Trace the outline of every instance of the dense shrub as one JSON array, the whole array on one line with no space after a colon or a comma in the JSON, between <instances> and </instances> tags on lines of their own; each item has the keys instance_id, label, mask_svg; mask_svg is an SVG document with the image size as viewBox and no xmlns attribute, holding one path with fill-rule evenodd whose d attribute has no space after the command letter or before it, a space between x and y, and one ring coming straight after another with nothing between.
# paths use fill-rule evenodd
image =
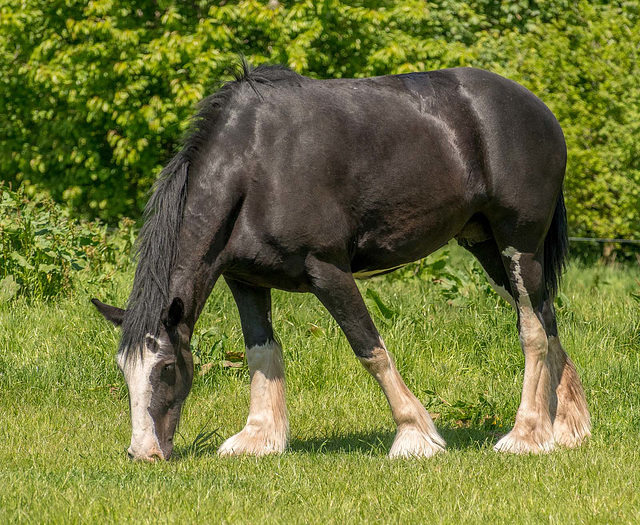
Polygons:
<instances>
[{"instance_id":1,"label":"dense shrub","mask_svg":"<svg viewBox=\"0 0 640 525\"><path fill-rule=\"evenodd\" d=\"M32 298L51 298L67 292L72 288L75 277L81 272L93 279L106 279L120 266L128 265L133 237L133 221L123 219L116 230L110 232L105 225L98 222L88 222L69 219L67 211L47 198L37 195L29 199L22 188L15 192L0 185L0 303L21 296Z\"/></svg>"},{"instance_id":2,"label":"dense shrub","mask_svg":"<svg viewBox=\"0 0 640 525\"><path fill-rule=\"evenodd\" d=\"M566 194L572 234L640 238L640 76L638 53L640 46L639 3L628 1L515 0L508 2L493 0L426 2L419 0L361 0L182 2L162 0L0 0L0 107L6 108L0 121L0 177L48 189L55 199L67 203L78 213L113 221L124 214L138 216L159 167L171 157L195 103L212 90L241 51L254 62L284 62L298 71L316 77L363 76L464 65L472 65L498 71L528 86L552 107L565 130L570 152Z\"/></svg>"}]
</instances>

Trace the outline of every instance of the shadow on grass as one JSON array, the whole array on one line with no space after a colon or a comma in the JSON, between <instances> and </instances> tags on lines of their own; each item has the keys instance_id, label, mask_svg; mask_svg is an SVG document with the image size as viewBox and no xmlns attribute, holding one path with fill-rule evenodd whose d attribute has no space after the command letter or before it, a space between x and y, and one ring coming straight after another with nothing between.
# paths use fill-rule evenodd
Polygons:
<instances>
[{"instance_id":1,"label":"shadow on grass","mask_svg":"<svg viewBox=\"0 0 640 525\"><path fill-rule=\"evenodd\" d=\"M217 450L218 446L211 446L195 450L194 450L189 447L179 446L181 447L175 447L170 459L172 461L181 461L189 459L196 459L208 457L217 457Z\"/></svg>"},{"instance_id":2,"label":"shadow on grass","mask_svg":"<svg viewBox=\"0 0 640 525\"><path fill-rule=\"evenodd\" d=\"M383 431L378 432L356 432L338 435L328 436L322 436L305 439L297 438L291 438L289 446L289 450L293 452L314 453L354 453L377 455L382 455L386 453L390 447L394 437L394 433Z\"/></svg>"},{"instance_id":3,"label":"shadow on grass","mask_svg":"<svg viewBox=\"0 0 640 525\"><path fill-rule=\"evenodd\" d=\"M492 429L490 430L479 428L465 427L467 428L445 428L438 428L440 433L447 443L447 449L452 450L460 450L490 448L497 442L502 433L498 433Z\"/></svg>"},{"instance_id":4,"label":"shadow on grass","mask_svg":"<svg viewBox=\"0 0 640 525\"><path fill-rule=\"evenodd\" d=\"M321 436L306 439L291 437L288 450L295 453L355 453L369 455L387 455L395 436L395 432L381 430L368 432L355 432L337 435ZM475 428L445 428L438 429L442 436L446 440L448 450L460 450L489 448L493 446L501 435L494 430ZM216 455L217 450L224 440L217 430L208 430L206 424L190 443L181 434L180 436L186 444L182 446L176 446L171 459L178 460Z\"/></svg>"},{"instance_id":5,"label":"shadow on grass","mask_svg":"<svg viewBox=\"0 0 640 525\"><path fill-rule=\"evenodd\" d=\"M377 432L356 432L339 435L317 437L306 439L292 438L288 449L293 452L320 453L324 452L331 453L358 453L374 455L386 455L392 444L396 433L385 431ZM497 441L500 435L494 431L474 428L442 428L438 430L446 441L448 450L461 450L491 448Z\"/></svg>"}]
</instances>

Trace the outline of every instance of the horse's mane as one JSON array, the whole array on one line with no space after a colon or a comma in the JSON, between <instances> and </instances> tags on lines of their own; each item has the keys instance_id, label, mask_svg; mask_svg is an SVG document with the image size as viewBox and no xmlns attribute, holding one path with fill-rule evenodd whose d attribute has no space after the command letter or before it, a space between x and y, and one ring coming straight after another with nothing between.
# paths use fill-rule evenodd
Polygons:
<instances>
[{"instance_id":1,"label":"horse's mane","mask_svg":"<svg viewBox=\"0 0 640 525\"><path fill-rule=\"evenodd\" d=\"M187 192L189 167L203 150L206 145L210 144L214 128L221 112L230 104L234 96L245 84L262 100L258 85L271 85L277 81L301 77L285 66L260 66L254 69L243 59L234 73L235 80L226 83L212 95L202 100L179 152L162 171L154 185L143 215L144 222L136 242L135 251L138 261L133 284L122 326L122 334L119 351L127 361L142 355L146 334L157 334L163 312L172 299L169 295L170 278L178 257L179 238Z\"/></svg>"}]
</instances>

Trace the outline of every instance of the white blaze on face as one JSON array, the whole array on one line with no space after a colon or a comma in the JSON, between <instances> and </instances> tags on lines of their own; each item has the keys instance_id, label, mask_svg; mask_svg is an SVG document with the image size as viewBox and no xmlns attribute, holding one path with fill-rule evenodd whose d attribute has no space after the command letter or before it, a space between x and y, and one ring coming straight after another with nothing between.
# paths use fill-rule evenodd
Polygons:
<instances>
[{"instance_id":1,"label":"white blaze on face","mask_svg":"<svg viewBox=\"0 0 640 525\"><path fill-rule=\"evenodd\" d=\"M135 458L144 458L149 459L156 455L162 459L163 455L156 433L155 425L149 411L152 393L151 374L154 367L158 361L158 355L150 351L145 345L142 358L133 359L125 364L119 354L118 358L120 367L123 371L128 387L130 400L132 432L131 446L128 452Z\"/></svg>"}]
</instances>

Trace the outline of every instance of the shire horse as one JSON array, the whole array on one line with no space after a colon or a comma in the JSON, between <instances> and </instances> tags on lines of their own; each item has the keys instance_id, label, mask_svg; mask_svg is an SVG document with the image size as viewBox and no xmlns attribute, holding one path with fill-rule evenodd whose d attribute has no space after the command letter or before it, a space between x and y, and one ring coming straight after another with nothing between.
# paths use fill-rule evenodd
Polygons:
<instances>
[{"instance_id":1,"label":"shire horse","mask_svg":"<svg viewBox=\"0 0 640 525\"><path fill-rule=\"evenodd\" d=\"M454 238L478 258L495 289L516 308L520 341L525 360L523 390L513 429L496 443L495 450L514 453L546 452L558 445L575 447L590 435L590 418L581 382L558 337L553 301L567 253L567 228L562 186L566 163L566 147L561 128L551 111L533 94L513 81L483 70L464 68L356 79L312 80L281 66L244 66L238 76L202 102L181 150L162 171L145 211L145 220L137 242L138 265L126 310L92 300L104 317L123 330L116 361L128 384L132 429L129 457L142 460L169 459L181 410L193 382L193 363L189 342L197 320L216 281L223 275L239 310L250 376L250 406L246 427L220 445L219 455L260 455L284 452L288 438L283 355L272 326L270 289L313 293L340 325L359 361L381 386L398 429L389 457L429 457L444 450L445 444L424 407L405 385L361 297L355 278L383 273L420 259Z\"/></svg>"}]
</instances>

